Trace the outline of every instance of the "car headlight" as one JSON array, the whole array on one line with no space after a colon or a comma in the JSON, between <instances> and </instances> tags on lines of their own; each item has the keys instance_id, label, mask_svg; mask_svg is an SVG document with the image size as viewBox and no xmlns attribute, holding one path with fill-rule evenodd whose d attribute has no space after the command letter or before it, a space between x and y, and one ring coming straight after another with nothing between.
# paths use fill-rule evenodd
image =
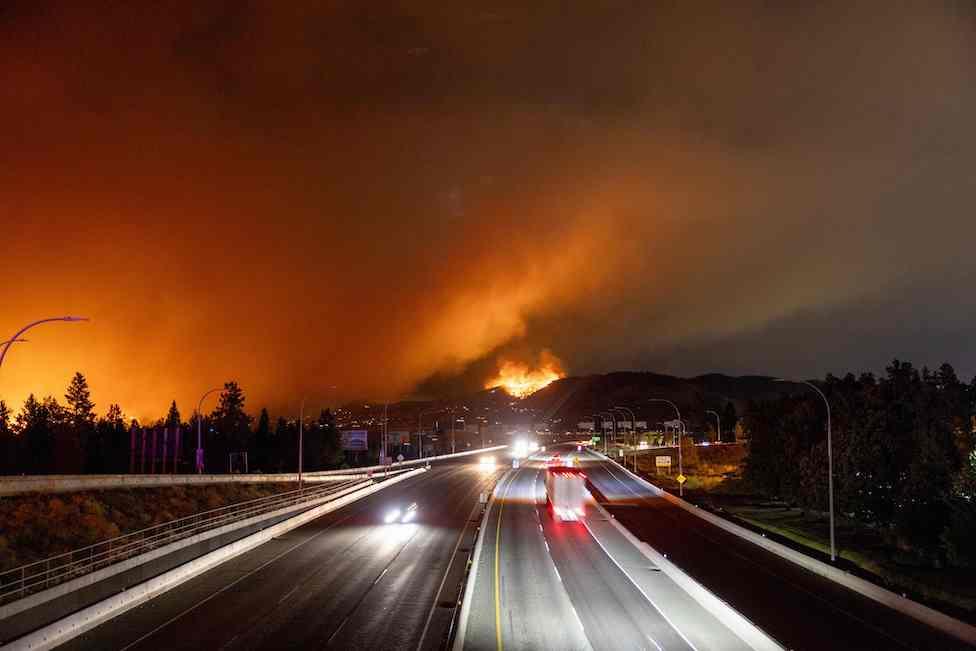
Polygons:
<instances>
[{"instance_id":1,"label":"car headlight","mask_svg":"<svg viewBox=\"0 0 976 651\"><path fill-rule=\"evenodd\" d=\"M394 509L388 512L384 520L386 524L392 523L396 521L400 518L400 509Z\"/></svg>"}]
</instances>

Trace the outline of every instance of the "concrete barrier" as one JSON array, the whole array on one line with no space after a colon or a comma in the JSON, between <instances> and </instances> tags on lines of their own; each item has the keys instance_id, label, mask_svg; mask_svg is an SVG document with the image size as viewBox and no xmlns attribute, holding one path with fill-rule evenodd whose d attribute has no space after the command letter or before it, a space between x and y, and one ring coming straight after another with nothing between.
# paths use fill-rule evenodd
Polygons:
<instances>
[{"instance_id":1,"label":"concrete barrier","mask_svg":"<svg viewBox=\"0 0 976 651\"><path fill-rule=\"evenodd\" d=\"M666 500L722 529L754 544L780 557L934 628L972 645L976 645L976 627L863 579L838 568L806 555L700 508L652 484L604 455L591 450L599 457L613 462L616 466Z\"/></svg>"},{"instance_id":2,"label":"concrete barrier","mask_svg":"<svg viewBox=\"0 0 976 651\"><path fill-rule=\"evenodd\" d=\"M462 651L466 634L475 584L477 577L485 533L485 524L490 522L490 516L496 500L499 489L515 470L509 469L497 481L491 495L485 512L482 517L482 521L471 557L471 565L462 598L458 628L451 646L452 651Z\"/></svg>"},{"instance_id":3,"label":"concrete barrier","mask_svg":"<svg viewBox=\"0 0 976 651\"><path fill-rule=\"evenodd\" d=\"M298 473L250 473L246 474L207 474L131 475L127 474L105 475L62 475L0 476L0 497L33 492L52 493L109 489L205 485L222 483L298 482ZM365 477L371 473L387 471L393 472L434 462L505 449L509 446L504 445L401 462L388 466L375 466L303 473L303 480L311 483L342 480Z\"/></svg>"},{"instance_id":4,"label":"concrete barrier","mask_svg":"<svg viewBox=\"0 0 976 651\"><path fill-rule=\"evenodd\" d=\"M68 641L90 629L139 605L222 563L246 552L271 539L389 486L424 472L422 468L370 486L305 512L213 551L185 564L101 601L60 620L9 643L3 649L13 651L42 651L53 648Z\"/></svg>"}]
</instances>

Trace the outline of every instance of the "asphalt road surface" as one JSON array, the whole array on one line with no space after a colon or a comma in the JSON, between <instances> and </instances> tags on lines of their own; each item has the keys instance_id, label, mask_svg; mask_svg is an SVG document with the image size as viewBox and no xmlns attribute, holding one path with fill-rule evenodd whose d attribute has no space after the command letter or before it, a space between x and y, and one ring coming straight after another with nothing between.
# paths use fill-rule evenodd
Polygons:
<instances>
[{"instance_id":1,"label":"asphalt road surface","mask_svg":"<svg viewBox=\"0 0 976 651\"><path fill-rule=\"evenodd\" d=\"M457 586L441 586L448 569L466 561L466 553L455 554L466 527L479 506L479 496L497 477L497 473L484 474L473 460L436 463L429 472L402 482L295 529L213 569L92 630L61 647L68 649L118 649L176 651L182 649L403 649L438 648L446 636L453 610L436 603ZM418 503L417 521L407 524L385 524L382 519L391 506Z\"/></svg>"},{"instance_id":2,"label":"asphalt road surface","mask_svg":"<svg viewBox=\"0 0 976 651\"><path fill-rule=\"evenodd\" d=\"M657 496L647 487L610 462L589 455L583 466L590 480L606 501L605 507L637 537L668 557L671 561L786 647L792 649L925 649L970 649L968 645L791 563L709 523Z\"/></svg>"},{"instance_id":3,"label":"asphalt road surface","mask_svg":"<svg viewBox=\"0 0 976 651\"><path fill-rule=\"evenodd\" d=\"M544 470L540 463L528 462L497 485L496 498L487 520L473 590L470 615L465 625L463 646L465 650L542 649L632 649L667 650L742 649L746 645L658 571L616 530L606 525L600 535L605 539L602 546L584 524L556 522L545 505ZM684 626L703 630L697 633L677 628L645 595L656 598L681 600ZM631 574L642 572L640 589L621 569L622 565ZM610 549L618 563L611 559L603 545ZM589 512L587 518L600 518L596 511ZM703 642L692 645L692 636ZM619 557L631 554L622 564Z\"/></svg>"}]
</instances>

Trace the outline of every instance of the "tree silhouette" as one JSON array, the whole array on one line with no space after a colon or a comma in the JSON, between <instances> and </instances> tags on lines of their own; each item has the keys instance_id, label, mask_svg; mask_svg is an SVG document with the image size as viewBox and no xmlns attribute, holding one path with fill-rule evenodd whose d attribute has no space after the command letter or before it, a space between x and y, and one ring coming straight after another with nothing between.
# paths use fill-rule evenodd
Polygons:
<instances>
[{"instance_id":1,"label":"tree silhouette","mask_svg":"<svg viewBox=\"0 0 976 651\"><path fill-rule=\"evenodd\" d=\"M82 373L76 372L69 385L65 396L68 412L72 425L78 428L91 425L95 422L94 404L91 400L90 391L86 378Z\"/></svg>"},{"instance_id":2,"label":"tree silhouette","mask_svg":"<svg viewBox=\"0 0 976 651\"><path fill-rule=\"evenodd\" d=\"M181 423L181 416L176 404L175 400L173 400L170 407L164 424L168 427L180 427Z\"/></svg>"}]
</instances>

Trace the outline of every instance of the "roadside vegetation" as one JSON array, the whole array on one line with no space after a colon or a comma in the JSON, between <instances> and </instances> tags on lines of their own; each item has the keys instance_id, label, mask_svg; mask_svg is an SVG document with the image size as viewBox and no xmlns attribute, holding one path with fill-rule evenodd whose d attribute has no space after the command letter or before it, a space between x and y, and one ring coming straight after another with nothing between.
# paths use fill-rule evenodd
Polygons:
<instances>
[{"instance_id":1,"label":"roadside vegetation","mask_svg":"<svg viewBox=\"0 0 976 651\"><path fill-rule=\"evenodd\" d=\"M974 622L976 616L976 383L961 383L948 363L933 371L895 360L882 376L829 376L819 385L831 404L837 546L840 559L853 570L895 591L920 600ZM730 456L733 446L684 446L685 498L740 523L823 559L829 552L826 428L824 402L814 392L785 394L774 400L750 404L741 423L749 439L737 460ZM676 466L662 474L649 456L640 466L641 473L666 490L677 493Z\"/></svg>"},{"instance_id":2,"label":"roadside vegetation","mask_svg":"<svg viewBox=\"0 0 976 651\"><path fill-rule=\"evenodd\" d=\"M264 483L252 484L229 483L202 486L117 489L55 494L29 494L0 498L0 571L99 542L123 534L193 514L294 489L297 485L290 483Z\"/></svg>"}]
</instances>

